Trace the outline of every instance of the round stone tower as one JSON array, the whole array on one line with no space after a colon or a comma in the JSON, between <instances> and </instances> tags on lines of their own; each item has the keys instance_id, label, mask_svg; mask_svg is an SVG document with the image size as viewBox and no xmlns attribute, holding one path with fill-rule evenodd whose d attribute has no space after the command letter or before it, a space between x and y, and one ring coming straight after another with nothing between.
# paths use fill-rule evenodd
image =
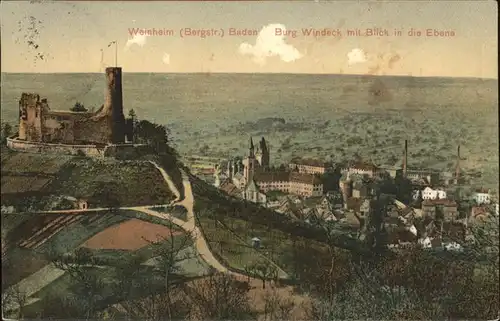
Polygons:
<instances>
[{"instance_id":1,"label":"round stone tower","mask_svg":"<svg viewBox=\"0 0 500 321\"><path fill-rule=\"evenodd\" d=\"M114 144L125 143L125 118L123 112L122 76L122 67L108 67L106 70L106 81L107 83L104 109L109 116L110 114L111 126L111 142Z\"/></svg>"}]
</instances>

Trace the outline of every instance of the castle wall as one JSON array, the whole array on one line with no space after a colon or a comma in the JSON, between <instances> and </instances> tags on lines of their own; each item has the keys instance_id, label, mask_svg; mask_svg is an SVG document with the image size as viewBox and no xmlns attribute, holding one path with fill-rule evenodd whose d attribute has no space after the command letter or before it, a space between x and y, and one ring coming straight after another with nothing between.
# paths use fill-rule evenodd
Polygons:
<instances>
[{"instance_id":1,"label":"castle wall","mask_svg":"<svg viewBox=\"0 0 500 321\"><path fill-rule=\"evenodd\" d=\"M57 144L24 141L17 139L7 138L7 147L17 151L39 153L51 153L84 156L94 156L103 157L105 154L105 148L100 147L95 145L79 145Z\"/></svg>"},{"instance_id":2,"label":"castle wall","mask_svg":"<svg viewBox=\"0 0 500 321\"><path fill-rule=\"evenodd\" d=\"M91 144L91 145L118 144L125 142L126 127L123 109L121 67L106 68L106 77L107 83L105 99L105 105L95 113L85 112L55 111L50 109L46 99L40 100L40 95L23 93L19 102L19 140L30 142L38 142L74 145Z\"/></svg>"},{"instance_id":3,"label":"castle wall","mask_svg":"<svg viewBox=\"0 0 500 321\"><path fill-rule=\"evenodd\" d=\"M42 141L42 121L40 96L36 94L23 93L19 102L19 138L21 139L33 141Z\"/></svg>"},{"instance_id":4,"label":"castle wall","mask_svg":"<svg viewBox=\"0 0 500 321\"><path fill-rule=\"evenodd\" d=\"M74 125L75 139L75 143L83 144L86 143L92 143L97 144L110 143L112 140L112 121L110 117L95 119L87 119L76 121Z\"/></svg>"}]
</instances>

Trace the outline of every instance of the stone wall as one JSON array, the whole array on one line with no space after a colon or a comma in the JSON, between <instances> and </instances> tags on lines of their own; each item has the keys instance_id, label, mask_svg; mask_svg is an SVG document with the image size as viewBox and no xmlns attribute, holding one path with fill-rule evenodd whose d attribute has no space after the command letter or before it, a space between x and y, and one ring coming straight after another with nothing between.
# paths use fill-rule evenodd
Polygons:
<instances>
[{"instance_id":1,"label":"stone wall","mask_svg":"<svg viewBox=\"0 0 500 321\"><path fill-rule=\"evenodd\" d=\"M70 155L81 156L104 157L106 149L106 147L99 147L95 145L77 145L55 144L35 142L29 142L17 139L18 138L7 138L7 147L14 150L22 152L45 153L54 154L63 154Z\"/></svg>"},{"instance_id":2,"label":"stone wall","mask_svg":"<svg viewBox=\"0 0 500 321\"><path fill-rule=\"evenodd\" d=\"M62 110L50 110L46 99L40 100L40 95L31 93L22 93L19 103L19 140L29 142L36 142L54 144L79 145L85 144L96 145L124 143L127 132L123 109L122 84L122 70L118 67L106 68L106 90L105 101L102 107L95 112L74 112Z\"/></svg>"}]
</instances>

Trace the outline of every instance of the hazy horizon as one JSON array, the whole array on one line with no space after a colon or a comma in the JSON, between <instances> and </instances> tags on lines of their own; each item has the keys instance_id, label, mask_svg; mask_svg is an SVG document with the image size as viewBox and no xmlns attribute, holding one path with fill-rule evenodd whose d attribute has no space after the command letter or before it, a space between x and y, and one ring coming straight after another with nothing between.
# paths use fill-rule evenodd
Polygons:
<instances>
[{"instance_id":1,"label":"hazy horizon","mask_svg":"<svg viewBox=\"0 0 500 321\"><path fill-rule=\"evenodd\" d=\"M210 72L141 72L127 72L122 70L122 74L203 74L235 74L248 75L252 74L273 75L306 75L329 76L344 76L367 77L393 77L416 78L440 78L463 79L472 79L493 80L498 81L498 78L484 77L479 77L445 76L427 76L405 75L382 75L360 74L334 73L323 73L291 72L216 72L218 71ZM93 74L91 75L105 74L102 72L1 72L1 74L42 74L46 75L57 74ZM159 1L163 0L156 0Z\"/></svg>"},{"instance_id":2,"label":"hazy horizon","mask_svg":"<svg viewBox=\"0 0 500 321\"><path fill-rule=\"evenodd\" d=\"M383 75L493 79L498 79L498 36L497 3L493 1L383 1L268 1L246 2L204 1L133 2L43 1L39 2L1 1L2 35L1 59L4 71L15 73L79 73L102 72L105 66L118 64L129 72L194 73L255 73ZM315 30L318 34L306 34L306 30Z\"/></svg>"}]
</instances>

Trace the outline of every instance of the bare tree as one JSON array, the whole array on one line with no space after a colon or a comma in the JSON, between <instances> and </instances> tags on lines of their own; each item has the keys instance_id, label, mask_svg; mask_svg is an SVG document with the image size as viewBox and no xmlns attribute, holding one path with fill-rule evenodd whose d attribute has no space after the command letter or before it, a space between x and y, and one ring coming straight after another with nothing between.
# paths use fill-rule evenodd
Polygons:
<instances>
[{"instance_id":1,"label":"bare tree","mask_svg":"<svg viewBox=\"0 0 500 321\"><path fill-rule=\"evenodd\" d=\"M104 285L99 272L97 271L98 267L96 263L95 259L89 249L85 248L78 248L73 255L58 255L53 253L49 254L51 260L55 267L64 271L70 276L75 283L75 289L76 299L81 302L78 306L87 319L94 318L98 315L97 306L98 302L102 299L101 295Z\"/></svg>"},{"instance_id":2,"label":"bare tree","mask_svg":"<svg viewBox=\"0 0 500 321\"><path fill-rule=\"evenodd\" d=\"M275 288L274 290L267 291L264 295L264 320L274 321L275 320L290 320L292 310L295 308L295 303L292 298L283 296L278 293Z\"/></svg>"},{"instance_id":3,"label":"bare tree","mask_svg":"<svg viewBox=\"0 0 500 321\"><path fill-rule=\"evenodd\" d=\"M192 285L186 286L185 291L191 303L192 311L191 318L197 320L248 320L252 315L248 295L250 288L248 283L236 280L235 278L228 274L217 272L210 276L192 283Z\"/></svg>"},{"instance_id":4,"label":"bare tree","mask_svg":"<svg viewBox=\"0 0 500 321\"><path fill-rule=\"evenodd\" d=\"M250 279L256 277L255 268L255 266L250 264L244 266L244 271L247 276L247 282L250 283Z\"/></svg>"},{"instance_id":5,"label":"bare tree","mask_svg":"<svg viewBox=\"0 0 500 321\"><path fill-rule=\"evenodd\" d=\"M261 261L263 262L258 262L255 266L254 264L253 270L255 271L255 275L262 280L263 288L264 289L265 289L266 283L267 280L276 278L278 272L275 266L272 265L267 262Z\"/></svg>"},{"instance_id":6,"label":"bare tree","mask_svg":"<svg viewBox=\"0 0 500 321\"><path fill-rule=\"evenodd\" d=\"M175 229L170 227L170 233L169 237L164 238L158 241L150 242L153 248L153 251L156 257L156 266L157 270L164 279L164 292L161 294L154 294L139 303L144 306L149 303L149 307L143 309L145 314L141 317L148 318L156 318L172 320L173 316L172 306L173 304L172 291L176 283L175 277L180 270L180 264L184 261L193 258L191 254L185 251L188 247L192 245L192 236L188 233L184 233L180 235L174 235Z\"/></svg>"},{"instance_id":7,"label":"bare tree","mask_svg":"<svg viewBox=\"0 0 500 321\"><path fill-rule=\"evenodd\" d=\"M25 292L20 289L19 285L15 285L7 289L2 292L2 305L3 313L16 314L17 319L22 320L24 317L24 311L28 298Z\"/></svg>"}]
</instances>

